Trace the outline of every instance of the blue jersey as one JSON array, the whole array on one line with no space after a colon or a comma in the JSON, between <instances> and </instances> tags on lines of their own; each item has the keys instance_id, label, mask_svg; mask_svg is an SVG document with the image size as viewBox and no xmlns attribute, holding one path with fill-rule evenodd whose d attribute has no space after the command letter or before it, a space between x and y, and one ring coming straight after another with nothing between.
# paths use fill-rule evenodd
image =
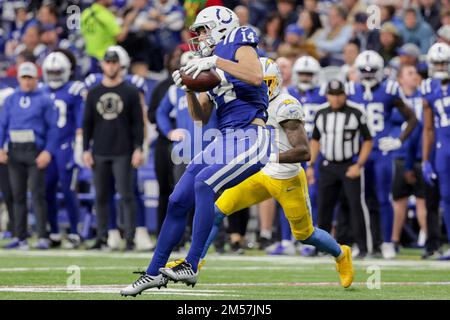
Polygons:
<instances>
[{"instance_id":1,"label":"blue jersey","mask_svg":"<svg viewBox=\"0 0 450 320\"><path fill-rule=\"evenodd\" d=\"M437 141L444 142L450 142L450 100L449 89L448 85L442 85L440 80L430 78L423 81L421 87L421 92L424 98L432 109L433 110Z\"/></svg>"},{"instance_id":2,"label":"blue jersey","mask_svg":"<svg viewBox=\"0 0 450 320\"><path fill-rule=\"evenodd\" d=\"M18 88L9 96L5 99L3 109L0 115L0 146L3 146L6 141L17 143L34 143L39 150L46 150L53 154L56 149L58 141L58 131L56 127L56 111L53 101L47 93L40 89L30 92L23 92Z\"/></svg>"},{"instance_id":3,"label":"blue jersey","mask_svg":"<svg viewBox=\"0 0 450 320\"><path fill-rule=\"evenodd\" d=\"M370 90L370 92L366 92L365 87L359 83L350 82L346 83L347 99L350 104L363 109L366 111L369 128L374 139L374 149L378 149L378 139L388 135L390 131L390 121L389 121L395 101L400 100L399 85L396 81L390 80L386 80L377 85Z\"/></svg>"},{"instance_id":4,"label":"blue jersey","mask_svg":"<svg viewBox=\"0 0 450 320\"><path fill-rule=\"evenodd\" d=\"M133 85L137 88L139 92L146 96L147 91L147 87L145 79L137 75L135 75L127 74L124 78L124 80ZM89 90L100 83L101 82L103 78L103 74L99 73L92 73L87 76L84 83L87 89Z\"/></svg>"},{"instance_id":5,"label":"blue jersey","mask_svg":"<svg viewBox=\"0 0 450 320\"><path fill-rule=\"evenodd\" d=\"M190 154L182 152L181 156L188 161L189 161L206 147L211 141L205 141L202 139L205 131L212 128L217 128L217 122L215 110L212 113L209 122L201 127L195 124L189 113L187 99L184 90L172 85L160 103L157 112L156 118L158 126L163 133L167 136L170 131L177 128L186 130L190 137L181 142L183 150L189 150L186 148L190 148ZM199 145L195 146L197 142L201 142ZM186 145L190 143L190 147Z\"/></svg>"},{"instance_id":6,"label":"blue jersey","mask_svg":"<svg viewBox=\"0 0 450 320\"><path fill-rule=\"evenodd\" d=\"M409 96L404 95L402 91L401 94L407 106L411 107L419 122L409 137L403 142L402 146L399 150L393 151L393 156L396 158L401 158L405 159L407 163L405 165L408 169L412 169L414 162L421 160L422 154L422 140L423 104L422 96L419 90L418 90ZM395 107L390 118L391 126L390 136L398 138L406 125L405 118L396 107Z\"/></svg>"},{"instance_id":7,"label":"blue jersey","mask_svg":"<svg viewBox=\"0 0 450 320\"><path fill-rule=\"evenodd\" d=\"M43 90L48 93L53 100L57 111L57 120L56 124L59 132L59 146L65 143L71 143L75 138L76 130L82 127L82 119L84 103L83 94L84 96L85 87L83 83L79 81L69 81L61 87L55 90L46 85L43 86Z\"/></svg>"},{"instance_id":8,"label":"blue jersey","mask_svg":"<svg viewBox=\"0 0 450 320\"><path fill-rule=\"evenodd\" d=\"M325 94L326 90L326 85L316 87L312 89L304 91L300 91L296 86L292 85L287 88L288 93L295 97L299 101L303 107L305 114L305 129L307 133L309 138L311 138L314 126L314 121L316 113L324 106L327 101Z\"/></svg>"},{"instance_id":9,"label":"blue jersey","mask_svg":"<svg viewBox=\"0 0 450 320\"><path fill-rule=\"evenodd\" d=\"M268 89L264 81L257 87L246 83L219 69L216 69L223 81L216 87L207 93L214 102L217 110L218 127L222 132L229 128L243 128L250 124L254 118L260 118L267 122L268 93ZM215 49L214 54L222 58L236 62L235 55L237 50L243 46L250 46L256 49L259 39L254 30L248 27L239 27L230 32L222 41L217 44Z\"/></svg>"}]
</instances>

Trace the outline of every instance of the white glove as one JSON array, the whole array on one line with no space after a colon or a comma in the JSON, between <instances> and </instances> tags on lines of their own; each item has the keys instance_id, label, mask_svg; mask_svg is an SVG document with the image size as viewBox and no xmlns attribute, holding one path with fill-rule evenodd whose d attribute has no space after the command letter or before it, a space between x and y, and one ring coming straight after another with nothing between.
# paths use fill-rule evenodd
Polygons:
<instances>
[{"instance_id":1,"label":"white glove","mask_svg":"<svg viewBox=\"0 0 450 320\"><path fill-rule=\"evenodd\" d=\"M391 137L384 137L379 140L379 149L382 151L387 153L388 152L399 149L402 145L402 143L400 139Z\"/></svg>"},{"instance_id":2,"label":"white glove","mask_svg":"<svg viewBox=\"0 0 450 320\"><path fill-rule=\"evenodd\" d=\"M172 77L176 86L187 92L190 91L187 87L187 86L182 84L182 80L180 72L180 70L177 70L172 73Z\"/></svg>"},{"instance_id":3,"label":"white glove","mask_svg":"<svg viewBox=\"0 0 450 320\"><path fill-rule=\"evenodd\" d=\"M78 166L83 167L84 167L83 154L83 138L81 134L77 134L75 139L74 152L74 161Z\"/></svg>"},{"instance_id":4,"label":"white glove","mask_svg":"<svg viewBox=\"0 0 450 320\"><path fill-rule=\"evenodd\" d=\"M188 75L194 73L192 77L194 79L198 76L200 72L212 69L212 68L216 67L217 58L219 58L215 55L213 55L213 56L201 58L193 59L187 62L187 64L181 69Z\"/></svg>"}]
</instances>

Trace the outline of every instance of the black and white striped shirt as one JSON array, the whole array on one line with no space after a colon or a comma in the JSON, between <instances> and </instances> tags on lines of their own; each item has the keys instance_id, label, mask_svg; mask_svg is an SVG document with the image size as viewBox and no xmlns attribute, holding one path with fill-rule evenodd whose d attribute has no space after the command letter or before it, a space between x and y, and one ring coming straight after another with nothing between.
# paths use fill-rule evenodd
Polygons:
<instances>
[{"instance_id":1,"label":"black and white striped shirt","mask_svg":"<svg viewBox=\"0 0 450 320\"><path fill-rule=\"evenodd\" d=\"M320 142L321 147L320 151L326 160L336 162L341 162L350 160L355 156L359 155L361 140L371 140L372 136L367 125L366 116L363 110L347 104L337 111L333 111L330 106L321 109L316 115L314 122L314 128L312 138Z\"/></svg>"}]
</instances>

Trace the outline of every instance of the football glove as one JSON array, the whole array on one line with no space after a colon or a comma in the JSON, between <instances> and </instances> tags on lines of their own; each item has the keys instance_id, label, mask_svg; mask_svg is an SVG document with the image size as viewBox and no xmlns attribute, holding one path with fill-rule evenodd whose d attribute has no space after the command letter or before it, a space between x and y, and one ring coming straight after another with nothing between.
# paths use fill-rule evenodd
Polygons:
<instances>
[{"instance_id":1,"label":"football glove","mask_svg":"<svg viewBox=\"0 0 450 320\"><path fill-rule=\"evenodd\" d=\"M217 56L213 55L213 56L201 58L193 59L187 62L186 66L182 67L183 71L188 75L192 73L194 73L193 74L192 78L195 79L200 73L200 72L209 70L215 67L216 67L217 58L219 58Z\"/></svg>"}]
</instances>

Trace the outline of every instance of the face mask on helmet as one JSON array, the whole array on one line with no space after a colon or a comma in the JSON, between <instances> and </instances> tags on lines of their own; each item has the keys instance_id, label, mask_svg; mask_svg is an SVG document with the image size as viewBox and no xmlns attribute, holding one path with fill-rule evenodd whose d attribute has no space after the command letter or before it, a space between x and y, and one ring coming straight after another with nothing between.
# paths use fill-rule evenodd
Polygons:
<instances>
[{"instance_id":1,"label":"face mask on helmet","mask_svg":"<svg viewBox=\"0 0 450 320\"><path fill-rule=\"evenodd\" d=\"M268 92L269 100L272 100L277 95L276 92L275 92L278 86L278 80L276 76L264 76L264 79L263 79L266 84L268 88Z\"/></svg>"},{"instance_id":2,"label":"face mask on helmet","mask_svg":"<svg viewBox=\"0 0 450 320\"><path fill-rule=\"evenodd\" d=\"M448 79L450 75L450 63L447 61L431 61L430 66L429 74L432 78L439 79Z\"/></svg>"},{"instance_id":3,"label":"face mask on helmet","mask_svg":"<svg viewBox=\"0 0 450 320\"><path fill-rule=\"evenodd\" d=\"M190 39L189 44L190 51L195 52L195 54L202 57L206 57L211 56L214 50L216 44L212 36L211 37L211 32L209 27L205 25L197 28L194 32L198 35Z\"/></svg>"},{"instance_id":4,"label":"face mask on helmet","mask_svg":"<svg viewBox=\"0 0 450 320\"><path fill-rule=\"evenodd\" d=\"M44 81L53 89L56 89L62 86L67 81L65 78L65 73L63 69L54 69L48 70L44 69L43 72Z\"/></svg>"},{"instance_id":5,"label":"face mask on helmet","mask_svg":"<svg viewBox=\"0 0 450 320\"><path fill-rule=\"evenodd\" d=\"M297 72L296 75L297 81L297 85L300 90L305 91L314 88L315 84L314 79L314 74L309 72Z\"/></svg>"},{"instance_id":6,"label":"face mask on helmet","mask_svg":"<svg viewBox=\"0 0 450 320\"><path fill-rule=\"evenodd\" d=\"M378 74L379 70L376 68L372 68L367 66L365 67L359 68L359 78L361 83L365 85L367 85L371 87L379 83Z\"/></svg>"}]
</instances>

